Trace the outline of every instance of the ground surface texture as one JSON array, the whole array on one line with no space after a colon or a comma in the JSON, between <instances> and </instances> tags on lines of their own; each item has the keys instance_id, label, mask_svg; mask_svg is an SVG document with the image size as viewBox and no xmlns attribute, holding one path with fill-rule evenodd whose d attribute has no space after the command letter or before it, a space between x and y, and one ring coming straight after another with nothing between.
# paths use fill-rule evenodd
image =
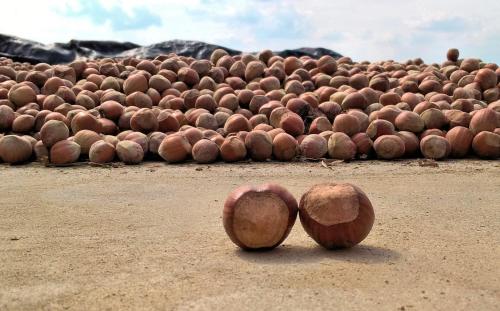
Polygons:
<instances>
[{"instance_id":1,"label":"ground surface texture","mask_svg":"<svg viewBox=\"0 0 500 311\"><path fill-rule=\"evenodd\" d=\"M236 310L317 310L322 309L357 310L498 310L500 306L500 162L468 160L439 162L439 168L414 160L392 162L312 163L253 163L205 165L189 164L178 166L152 162L138 166L46 168L37 164L25 166L0 166L0 310L92 310L117 309ZM289 189L298 198L313 184L328 181L353 182L364 190L375 207L376 219L372 232L362 244L349 250L327 251L318 246L305 233L298 220L284 245L271 252L251 253L241 251L232 244L223 230L221 217L224 200L232 188L248 183L277 182Z\"/></svg>"}]
</instances>

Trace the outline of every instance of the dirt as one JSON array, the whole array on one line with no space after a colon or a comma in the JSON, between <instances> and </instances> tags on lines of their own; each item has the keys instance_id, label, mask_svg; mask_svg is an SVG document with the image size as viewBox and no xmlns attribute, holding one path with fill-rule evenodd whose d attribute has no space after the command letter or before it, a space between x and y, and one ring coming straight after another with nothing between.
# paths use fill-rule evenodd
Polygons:
<instances>
[{"instance_id":1,"label":"dirt","mask_svg":"<svg viewBox=\"0 0 500 311\"><path fill-rule=\"evenodd\" d=\"M439 162L437 168L434 164L416 161L331 163L254 163L202 165L188 164L175 166L152 162L138 166L46 168L36 164L25 166L0 166L0 310L118 310L122 309L231 310L322 310L500 310L500 162L471 160ZM225 196L235 187L247 183L277 182L288 188L298 199L313 184L332 180L352 182L361 187L370 198L375 209L376 219L372 232L360 245L348 250L328 251L318 246L306 234L298 221L283 245L270 252L243 252L227 238L222 226L221 215Z\"/></svg>"}]
</instances>

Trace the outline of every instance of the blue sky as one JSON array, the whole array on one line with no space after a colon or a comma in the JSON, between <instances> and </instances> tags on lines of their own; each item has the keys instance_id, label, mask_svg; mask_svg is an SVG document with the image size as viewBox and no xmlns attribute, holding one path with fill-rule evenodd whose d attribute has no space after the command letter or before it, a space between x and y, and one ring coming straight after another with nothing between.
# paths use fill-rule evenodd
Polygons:
<instances>
[{"instance_id":1,"label":"blue sky","mask_svg":"<svg viewBox=\"0 0 500 311\"><path fill-rule=\"evenodd\" d=\"M478 57L488 62L500 63L500 25L497 21L500 8L500 0L471 1L467 0L424 0L416 1L368 0L346 1L324 0L183 0L179 1L161 0L53 0L41 1L17 0L2 3L3 11L0 32L47 43L67 41L71 39L84 39L130 41L140 44L149 44L170 39L189 39L210 42L245 51L256 51L266 48L278 50L305 46L330 48L357 61L393 59L403 61L410 58L421 57L427 62L440 62L444 60L446 51L449 47L458 47L463 57Z\"/></svg>"}]
</instances>

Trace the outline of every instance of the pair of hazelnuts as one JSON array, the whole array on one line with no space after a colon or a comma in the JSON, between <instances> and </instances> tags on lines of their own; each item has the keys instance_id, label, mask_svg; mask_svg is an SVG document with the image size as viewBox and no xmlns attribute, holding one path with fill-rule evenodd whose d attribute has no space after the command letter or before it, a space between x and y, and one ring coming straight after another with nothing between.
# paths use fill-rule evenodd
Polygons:
<instances>
[{"instance_id":1,"label":"pair of hazelnuts","mask_svg":"<svg viewBox=\"0 0 500 311\"><path fill-rule=\"evenodd\" d=\"M359 243L369 234L374 222L374 211L371 203L365 193L357 186L347 183L322 183L314 186L302 195L299 203L288 190L277 184L265 184L258 186L242 186L232 191L226 199L223 212L223 222L225 230L231 240L238 246L246 250L262 250L275 248L283 242L290 232L299 213L301 223L307 234L323 247L330 249L351 247Z\"/></svg>"}]
</instances>

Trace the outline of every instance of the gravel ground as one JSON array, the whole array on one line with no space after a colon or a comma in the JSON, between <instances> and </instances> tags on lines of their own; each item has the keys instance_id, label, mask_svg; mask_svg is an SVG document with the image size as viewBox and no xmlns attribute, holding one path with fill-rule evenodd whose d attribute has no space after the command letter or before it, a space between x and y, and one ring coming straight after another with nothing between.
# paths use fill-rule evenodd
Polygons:
<instances>
[{"instance_id":1,"label":"gravel ground","mask_svg":"<svg viewBox=\"0 0 500 311\"><path fill-rule=\"evenodd\" d=\"M264 309L289 310L299 309L382 310L499 310L500 306L500 161L468 160L439 162L438 168L420 161L329 163L251 163L204 165L188 164L177 166L153 162L138 166L46 168L37 164L25 166L0 165L0 310L101 310L105 309L250 310ZM225 196L234 188L245 183L277 182L288 188L298 199L312 184L331 180L352 182L360 186L370 198L375 209L376 218L372 233L359 245L349 250L327 251L318 246L306 235L298 221L283 245L273 251L263 253L243 252L231 243L223 230L221 216Z\"/></svg>"}]
</instances>

